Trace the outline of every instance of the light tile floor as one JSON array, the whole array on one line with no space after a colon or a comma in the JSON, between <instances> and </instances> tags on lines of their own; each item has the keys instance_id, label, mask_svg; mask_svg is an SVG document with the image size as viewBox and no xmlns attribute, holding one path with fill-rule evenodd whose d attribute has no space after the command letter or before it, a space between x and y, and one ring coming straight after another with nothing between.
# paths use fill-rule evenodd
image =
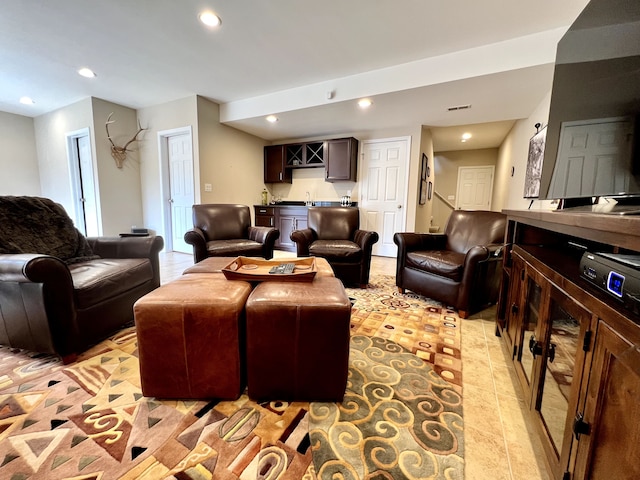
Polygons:
<instances>
[{"instance_id":1,"label":"light tile floor","mask_svg":"<svg viewBox=\"0 0 640 480\"><path fill-rule=\"evenodd\" d=\"M462 344L465 457L465 480L549 480L544 463L541 447L526 419L526 411L522 397L515 387L517 380L500 338L495 336L495 307L471 316L462 322ZM167 253L162 252L160 256L161 270L161 283L166 283L181 275L184 270L193 264L192 255L171 252ZM396 258L372 257L371 273L395 275ZM275 251L274 257L295 257L291 252Z\"/></svg>"}]
</instances>

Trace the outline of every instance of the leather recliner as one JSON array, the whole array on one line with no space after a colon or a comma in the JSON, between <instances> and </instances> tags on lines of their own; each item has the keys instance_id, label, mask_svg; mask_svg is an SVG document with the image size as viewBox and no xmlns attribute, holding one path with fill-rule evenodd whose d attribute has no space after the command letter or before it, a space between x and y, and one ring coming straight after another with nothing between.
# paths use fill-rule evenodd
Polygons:
<instances>
[{"instance_id":1,"label":"leather recliner","mask_svg":"<svg viewBox=\"0 0 640 480\"><path fill-rule=\"evenodd\" d=\"M160 285L159 252L164 246L162 236L120 238L116 237L84 238L76 229L62 206L48 199L36 197L0 197L0 218L11 221L0 236L0 344L30 351L60 355L65 363L73 362L79 353L133 321L133 303ZM71 247L69 257L53 255L77 241L81 248Z\"/></svg>"},{"instance_id":2,"label":"leather recliner","mask_svg":"<svg viewBox=\"0 0 640 480\"><path fill-rule=\"evenodd\" d=\"M296 243L298 257L315 256L325 258L333 268L335 276L342 280L345 285L356 285L362 288L366 287L369 281L370 268L373 245L379 240L378 232L359 230L359 209L352 207L309 207L307 217L308 221L307 228L293 231L290 235L291 240Z\"/></svg>"},{"instance_id":3,"label":"leather recliner","mask_svg":"<svg viewBox=\"0 0 640 480\"><path fill-rule=\"evenodd\" d=\"M466 318L470 314L496 302L500 286L502 262L501 257L506 225L506 216L500 212L455 210L451 213L443 234L409 233L395 233L394 241L398 247L397 256L396 284L402 293L409 290L441 302L458 310L460 318Z\"/></svg>"},{"instance_id":4,"label":"leather recliner","mask_svg":"<svg viewBox=\"0 0 640 480\"><path fill-rule=\"evenodd\" d=\"M279 230L273 227L251 226L251 217L249 207L244 205L232 204L197 204L192 206L193 221L194 227L185 233L184 238L185 242L193 246L194 263L198 263L208 257L225 256L251 256L269 259L273 258L274 245L280 234Z\"/></svg>"}]
</instances>

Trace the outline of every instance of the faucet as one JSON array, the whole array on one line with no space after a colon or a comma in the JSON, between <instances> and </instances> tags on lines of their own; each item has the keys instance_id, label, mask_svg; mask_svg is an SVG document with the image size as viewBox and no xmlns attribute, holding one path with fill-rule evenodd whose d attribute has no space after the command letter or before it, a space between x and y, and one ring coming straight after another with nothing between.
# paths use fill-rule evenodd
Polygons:
<instances>
[{"instance_id":1,"label":"faucet","mask_svg":"<svg viewBox=\"0 0 640 480\"><path fill-rule=\"evenodd\" d=\"M306 195L305 205L307 206L311 206L310 194L307 190Z\"/></svg>"}]
</instances>

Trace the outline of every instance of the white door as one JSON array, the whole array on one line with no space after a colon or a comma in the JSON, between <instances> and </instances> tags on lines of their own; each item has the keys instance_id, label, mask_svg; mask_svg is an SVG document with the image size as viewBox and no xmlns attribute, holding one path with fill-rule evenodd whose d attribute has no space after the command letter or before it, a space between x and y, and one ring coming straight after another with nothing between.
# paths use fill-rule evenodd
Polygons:
<instances>
[{"instance_id":1,"label":"white door","mask_svg":"<svg viewBox=\"0 0 640 480\"><path fill-rule=\"evenodd\" d=\"M100 223L92 157L88 129L84 129L67 134L67 151L72 181L75 211L73 216L76 228L87 236L101 236Z\"/></svg>"},{"instance_id":2,"label":"white door","mask_svg":"<svg viewBox=\"0 0 640 480\"><path fill-rule=\"evenodd\" d=\"M458 177L456 201L456 208L463 210L490 210L491 204L493 182L494 170L494 166L481 166L477 167L459 167L458 172Z\"/></svg>"},{"instance_id":3,"label":"white door","mask_svg":"<svg viewBox=\"0 0 640 480\"><path fill-rule=\"evenodd\" d=\"M558 154L553 175L550 197L557 198L598 196L621 192L634 191L637 187L631 183L636 181L631 172L631 165L633 142L633 124L629 119L608 119L568 122L563 123L560 136Z\"/></svg>"},{"instance_id":4,"label":"white door","mask_svg":"<svg viewBox=\"0 0 640 480\"><path fill-rule=\"evenodd\" d=\"M191 134L182 134L167 137L167 147L169 167L170 215L172 242L172 250L187 253L192 253L192 247L184 241L184 234L193 227L192 212L192 207L195 201L194 190L193 163Z\"/></svg>"},{"instance_id":5,"label":"white door","mask_svg":"<svg viewBox=\"0 0 640 480\"><path fill-rule=\"evenodd\" d=\"M361 228L365 230L373 230L379 234L380 239L373 247L373 255L395 257L397 253L397 247L393 241L394 233L404 230L406 223L406 186L408 182L409 148L409 138L367 141L362 142L362 161L359 169L361 178L360 195Z\"/></svg>"}]
</instances>

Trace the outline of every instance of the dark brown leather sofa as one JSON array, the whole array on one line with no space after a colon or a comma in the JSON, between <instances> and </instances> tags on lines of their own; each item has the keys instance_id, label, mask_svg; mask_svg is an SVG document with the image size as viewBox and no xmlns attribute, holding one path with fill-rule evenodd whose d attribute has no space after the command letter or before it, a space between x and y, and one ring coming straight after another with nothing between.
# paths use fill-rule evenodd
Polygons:
<instances>
[{"instance_id":1,"label":"dark brown leather sofa","mask_svg":"<svg viewBox=\"0 0 640 480\"><path fill-rule=\"evenodd\" d=\"M373 245L379 240L378 232L359 230L359 209L352 207L308 207L308 224L306 229L296 230L291 233L290 237L296 244L298 257L315 256L325 258L334 270L335 276L342 280L345 285L356 285L363 288L367 286L369 279L372 250Z\"/></svg>"},{"instance_id":2,"label":"dark brown leather sofa","mask_svg":"<svg viewBox=\"0 0 640 480\"><path fill-rule=\"evenodd\" d=\"M78 232L62 207L49 199L34 197L0 197L0 220L3 224L0 240L0 344L33 351L60 355L66 363L75 360L77 354L105 338L133 320L133 304L139 298L160 285L158 253L163 247L163 238L158 236L122 238L85 238Z\"/></svg>"},{"instance_id":3,"label":"dark brown leather sofa","mask_svg":"<svg viewBox=\"0 0 640 480\"><path fill-rule=\"evenodd\" d=\"M500 212L482 211L465 211L457 210L452 212L443 234L409 233L395 233L394 241L398 247L397 258L396 284L402 292L409 290L441 302L458 310L460 318L465 318L470 314L496 302L500 284L502 260L501 256L506 226L506 216Z\"/></svg>"},{"instance_id":4,"label":"dark brown leather sofa","mask_svg":"<svg viewBox=\"0 0 640 480\"><path fill-rule=\"evenodd\" d=\"M273 227L251 226L251 217L249 207L244 205L224 204L198 204L192 206L193 221L194 227L183 235L185 242L193 246L194 264L206 258L218 256L254 256L269 259L273 257L274 245L280 234L279 230Z\"/></svg>"}]
</instances>

